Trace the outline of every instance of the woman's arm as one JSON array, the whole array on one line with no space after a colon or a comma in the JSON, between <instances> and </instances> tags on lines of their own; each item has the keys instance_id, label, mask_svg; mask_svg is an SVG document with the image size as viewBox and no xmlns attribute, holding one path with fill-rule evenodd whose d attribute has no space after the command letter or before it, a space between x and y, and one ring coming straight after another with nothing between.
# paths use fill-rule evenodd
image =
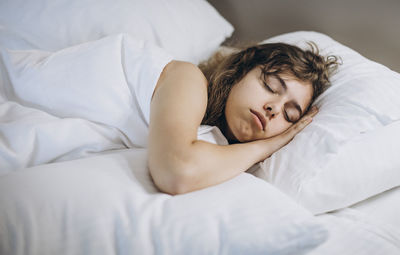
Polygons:
<instances>
[{"instance_id":1,"label":"woman's arm","mask_svg":"<svg viewBox=\"0 0 400 255\"><path fill-rule=\"evenodd\" d=\"M261 140L245 143L221 146L202 141L197 139L197 132L206 110L207 102L207 81L201 71L197 66L186 62L172 61L164 68L156 87L151 104L149 139L149 153L148 158L150 173L156 185L161 191L171 194L181 194L221 183L232 178L245 171L254 164L261 161L286 144L302 129L311 121L305 118L294 125L283 134L266 140Z\"/></svg>"}]
</instances>

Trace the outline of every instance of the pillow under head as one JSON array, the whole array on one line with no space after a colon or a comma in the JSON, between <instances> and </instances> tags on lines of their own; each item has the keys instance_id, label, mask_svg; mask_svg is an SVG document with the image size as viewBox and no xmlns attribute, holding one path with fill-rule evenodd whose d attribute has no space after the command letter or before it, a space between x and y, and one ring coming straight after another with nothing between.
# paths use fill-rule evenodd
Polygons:
<instances>
[{"instance_id":1,"label":"pillow under head","mask_svg":"<svg viewBox=\"0 0 400 255\"><path fill-rule=\"evenodd\" d=\"M300 31L281 35L267 40L264 42L282 42L296 45L304 48L308 47L307 42L311 41L316 43L322 55L334 55L340 58L342 62L337 71L331 78L331 86L313 102L320 110L311 123L286 146L251 170L255 175L268 181L285 192L314 213L321 213L343 208L389 189L400 185L400 158L397 154L400 150L400 74L395 72L380 64L367 59L355 51L343 45L324 34L313 32Z\"/></svg>"}]
</instances>

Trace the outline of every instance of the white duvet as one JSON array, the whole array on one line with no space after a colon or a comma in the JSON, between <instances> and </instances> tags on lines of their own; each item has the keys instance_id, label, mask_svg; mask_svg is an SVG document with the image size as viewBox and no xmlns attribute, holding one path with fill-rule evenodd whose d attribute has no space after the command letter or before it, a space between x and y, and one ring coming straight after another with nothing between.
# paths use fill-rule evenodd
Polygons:
<instances>
[{"instance_id":1,"label":"white duvet","mask_svg":"<svg viewBox=\"0 0 400 255\"><path fill-rule=\"evenodd\" d=\"M293 254L303 254L327 239L327 232L310 213L299 207L287 197L263 181L249 174L244 174L226 183L210 188L180 196L172 196L160 193L155 188L146 169L146 149L130 149L93 157L44 165L10 173L0 178L0 254L36 254L40 255L53 254L198 254Z\"/></svg>"},{"instance_id":2,"label":"white duvet","mask_svg":"<svg viewBox=\"0 0 400 255\"><path fill-rule=\"evenodd\" d=\"M64 49L53 53L40 51L19 51L2 48L0 54L1 59L0 94L0 173L6 172L40 164L78 158L107 150L146 146L150 107L150 98L158 78L163 68L171 59L169 55L154 45L133 39L126 35L118 35Z\"/></svg>"},{"instance_id":3,"label":"white duvet","mask_svg":"<svg viewBox=\"0 0 400 255\"><path fill-rule=\"evenodd\" d=\"M226 183L196 192L174 197L158 192L148 174L146 150L148 118L152 93L162 69L172 58L161 49L133 39L126 35L117 35L54 52L1 50L0 165L0 254L97 254L290 254L294 252L304 254L326 240L329 234L313 215L266 182L246 173ZM226 140L216 127L201 126L199 130L199 139L226 145Z\"/></svg>"}]
</instances>

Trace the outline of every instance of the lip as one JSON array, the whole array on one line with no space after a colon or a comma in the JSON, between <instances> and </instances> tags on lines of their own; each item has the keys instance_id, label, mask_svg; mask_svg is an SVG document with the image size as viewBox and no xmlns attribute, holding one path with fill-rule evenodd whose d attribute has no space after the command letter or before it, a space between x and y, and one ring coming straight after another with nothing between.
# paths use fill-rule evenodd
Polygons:
<instances>
[{"instance_id":1,"label":"lip","mask_svg":"<svg viewBox=\"0 0 400 255\"><path fill-rule=\"evenodd\" d=\"M265 131L266 121L265 117L260 113L254 110L250 109L250 112L256 116L261 123L262 125L262 130Z\"/></svg>"}]
</instances>

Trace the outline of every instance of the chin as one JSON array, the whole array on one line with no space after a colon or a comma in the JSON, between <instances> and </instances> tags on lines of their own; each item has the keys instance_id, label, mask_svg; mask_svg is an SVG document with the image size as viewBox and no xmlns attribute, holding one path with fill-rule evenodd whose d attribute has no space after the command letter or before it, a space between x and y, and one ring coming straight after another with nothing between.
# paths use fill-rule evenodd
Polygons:
<instances>
[{"instance_id":1,"label":"chin","mask_svg":"<svg viewBox=\"0 0 400 255\"><path fill-rule=\"evenodd\" d=\"M238 136L238 140L237 138L236 140L241 143L255 141L253 140L257 140L258 139L253 136L246 135L244 136Z\"/></svg>"}]
</instances>

